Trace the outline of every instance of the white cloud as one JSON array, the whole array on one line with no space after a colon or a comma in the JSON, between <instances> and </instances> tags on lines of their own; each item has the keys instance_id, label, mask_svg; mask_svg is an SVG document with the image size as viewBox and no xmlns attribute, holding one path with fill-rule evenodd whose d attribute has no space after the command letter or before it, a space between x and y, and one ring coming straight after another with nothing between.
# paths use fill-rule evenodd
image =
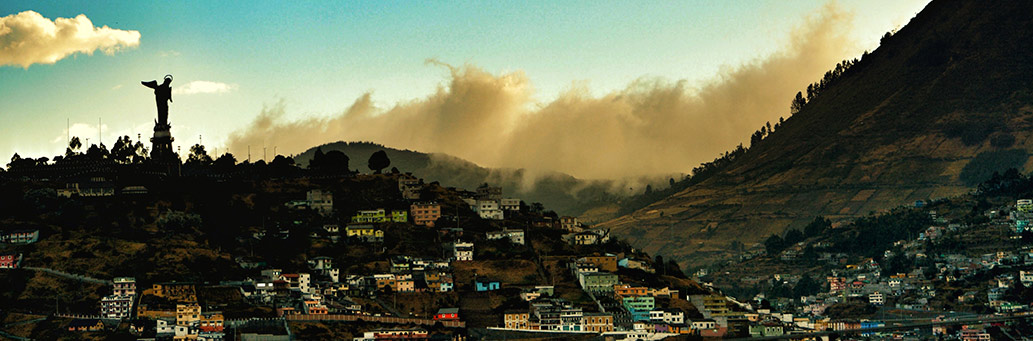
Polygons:
<instances>
[{"instance_id":1,"label":"white cloud","mask_svg":"<svg viewBox=\"0 0 1033 341\"><path fill-rule=\"evenodd\" d=\"M237 85L218 82L204 81L192 81L181 86L173 86L173 93L185 95L203 93L224 93L235 89Z\"/></svg>"},{"instance_id":2,"label":"white cloud","mask_svg":"<svg viewBox=\"0 0 1033 341\"><path fill-rule=\"evenodd\" d=\"M138 31L113 29L106 26L98 28L93 25L92 21L82 13L74 18L58 18L52 21L33 11L25 11L0 18L0 66L15 65L27 68L33 64L52 64L74 53L92 54L96 49L110 55L123 48L138 47L141 35Z\"/></svg>"}]
</instances>

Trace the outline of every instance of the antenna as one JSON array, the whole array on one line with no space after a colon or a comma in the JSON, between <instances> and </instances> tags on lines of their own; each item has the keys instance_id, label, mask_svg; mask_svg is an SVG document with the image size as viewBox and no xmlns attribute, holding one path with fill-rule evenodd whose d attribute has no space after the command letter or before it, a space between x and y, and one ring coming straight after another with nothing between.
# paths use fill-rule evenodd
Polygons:
<instances>
[{"instance_id":1,"label":"antenna","mask_svg":"<svg viewBox=\"0 0 1033 341\"><path fill-rule=\"evenodd\" d=\"M202 145L203 145L202 140L202 135L199 134L199 143L197 144Z\"/></svg>"},{"instance_id":2,"label":"antenna","mask_svg":"<svg viewBox=\"0 0 1033 341\"><path fill-rule=\"evenodd\" d=\"M98 118L98 146L102 145L102 136L101 138L102 132L102 127L101 118Z\"/></svg>"},{"instance_id":3,"label":"antenna","mask_svg":"<svg viewBox=\"0 0 1033 341\"><path fill-rule=\"evenodd\" d=\"M251 154L251 149L249 144L248 146L248 157L247 159L250 164Z\"/></svg>"},{"instance_id":4,"label":"antenna","mask_svg":"<svg viewBox=\"0 0 1033 341\"><path fill-rule=\"evenodd\" d=\"M266 151L266 147L263 147L263 161L266 161L267 159Z\"/></svg>"}]
</instances>

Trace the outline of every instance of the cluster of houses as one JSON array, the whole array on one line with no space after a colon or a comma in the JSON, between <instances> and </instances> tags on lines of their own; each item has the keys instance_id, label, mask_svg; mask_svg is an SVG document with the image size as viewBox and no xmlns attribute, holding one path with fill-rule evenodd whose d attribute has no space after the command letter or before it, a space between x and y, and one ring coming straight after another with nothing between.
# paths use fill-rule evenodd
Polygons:
<instances>
[{"instance_id":1,"label":"cluster of houses","mask_svg":"<svg viewBox=\"0 0 1033 341\"><path fill-rule=\"evenodd\" d=\"M39 240L39 229L16 229L7 231L0 231L0 244L22 245L34 243ZM0 252L0 269L15 269L20 267L22 259L22 253L13 251Z\"/></svg>"},{"instance_id":2,"label":"cluster of houses","mask_svg":"<svg viewBox=\"0 0 1033 341\"><path fill-rule=\"evenodd\" d=\"M868 257L855 264L847 264L848 254L822 251L818 258L833 268L820 275L825 280L827 291L797 298L768 298L759 293L752 303L742 304L751 319L756 315L767 325L781 324L782 331L763 330L760 335L816 330L864 330L886 326L885 321L866 319L832 319L826 316L826 310L831 306L842 303L862 303L877 307L887 306L898 309L930 311L933 301L947 301L955 304L982 305L999 314L1022 313L1033 310L1029 303L1008 301L1006 293L1018 283L1027 286L1033 285L1033 272L1020 269L1033 264L1033 251L1028 246L1018 250L1004 250L978 255L959 253L927 254L926 246L949 235L966 235L975 227L950 223L930 210L929 215L937 225L930 226L918 233L915 239L898 241L893 244L894 251L885 250L882 259L900 256L929 266L916 267L905 273L886 274L878 261ZM1005 230L1012 227L1017 235L1032 228L1028 224L1033 214L1033 200L1019 199L1005 220L997 209L986 213L992 220L989 227ZM989 340L984 324L964 325L960 332L952 336L967 340ZM774 274L766 278L769 284L793 287L802 279L800 275ZM937 288L945 284L970 288L959 295L947 297ZM777 257L784 261L791 261L800 254L798 247L788 249ZM934 336L949 337L946 326L933 327ZM742 284L749 285L764 281L765 277L742 278ZM883 337L891 334L875 332L861 332L862 336ZM809 245L817 249L829 249L827 241ZM763 301L768 301L773 309L753 309ZM940 317L933 321L949 321L951 317ZM705 277L706 271L702 270L696 274ZM757 335L752 324L750 334ZM750 259L757 255L751 255L740 259ZM992 270L995 275L986 279ZM789 311L793 313L781 313L777 311Z\"/></svg>"}]
</instances>

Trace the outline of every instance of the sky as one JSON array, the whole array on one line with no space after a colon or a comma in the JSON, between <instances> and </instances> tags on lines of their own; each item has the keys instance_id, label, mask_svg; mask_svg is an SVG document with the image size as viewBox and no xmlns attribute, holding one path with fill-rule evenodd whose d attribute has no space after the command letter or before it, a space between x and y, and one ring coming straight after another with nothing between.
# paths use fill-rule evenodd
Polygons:
<instances>
[{"instance_id":1,"label":"sky","mask_svg":"<svg viewBox=\"0 0 1033 341\"><path fill-rule=\"evenodd\" d=\"M47 156L62 155L68 134L111 146L118 135L148 138L156 115L152 92L138 82L174 75L170 120L177 145L186 149L200 140L210 152L230 152L245 160L246 144L252 147L252 160L272 156L274 146L280 154L299 153L316 143L355 139L369 139L394 147L453 154L487 166L546 168L593 179L645 174L650 170L627 167L597 171L593 165L538 162L543 155L557 160L584 153L583 139L548 140L529 131L573 131L591 136L591 129L611 130L629 141L627 145L611 146L631 156L660 142L640 136L649 132L624 136L624 125L643 125L635 120L680 120L679 112L712 111L706 94L719 91L767 94L765 90L735 86L737 81L765 68L799 68L804 78L768 77L772 94L793 93L841 59L858 57L862 51L875 49L882 34L905 25L929 0L872 0L864 1L687 1L619 2L613 1L371 2L273 1L231 2L191 1L161 2L0 2L0 155ZM727 111L768 111L747 122L734 122L721 131L721 143L706 144L687 140L677 147L701 145L693 156L647 166L658 172L674 172L691 167L749 137L755 126L784 114L764 106L723 109ZM575 116L563 130L552 129L568 111L608 112L600 103L643 97L610 115L619 118L635 112L657 91L672 91L688 105L674 106L673 113L619 119L604 127L585 127L593 116ZM439 136L415 138L396 134L463 134L448 127L493 128L495 133L444 141ZM475 96L484 84L500 85L507 96L485 100ZM399 125L418 125L429 117L439 121L438 130L398 129ZM555 153L530 154L518 147L550 148L532 141L555 143ZM503 111L492 125L466 125L493 111ZM329 124L371 125L314 131L294 128ZM824 49L819 44L832 45L820 60L808 57L803 49ZM830 30L837 32L809 45L797 42ZM52 34L52 28L77 29L74 34ZM472 113L454 116L449 110L457 106ZM696 122L718 118L701 115Z\"/></svg>"}]
</instances>

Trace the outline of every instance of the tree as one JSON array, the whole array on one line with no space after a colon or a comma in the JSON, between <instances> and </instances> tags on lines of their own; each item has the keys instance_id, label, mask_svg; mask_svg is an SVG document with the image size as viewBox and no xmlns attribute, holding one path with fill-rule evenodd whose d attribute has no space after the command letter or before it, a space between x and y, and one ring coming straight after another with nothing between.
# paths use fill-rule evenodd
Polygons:
<instances>
[{"instance_id":1,"label":"tree","mask_svg":"<svg viewBox=\"0 0 1033 341\"><path fill-rule=\"evenodd\" d=\"M102 160L108 158L110 154L105 145L101 144L99 146L96 144L92 144L88 149L86 153L86 157L90 160L97 161Z\"/></svg>"},{"instance_id":2,"label":"tree","mask_svg":"<svg viewBox=\"0 0 1033 341\"><path fill-rule=\"evenodd\" d=\"M773 234L765 240L764 244L768 255L773 257L777 253L781 252L785 245L783 238L775 234Z\"/></svg>"},{"instance_id":3,"label":"tree","mask_svg":"<svg viewBox=\"0 0 1033 341\"><path fill-rule=\"evenodd\" d=\"M785 246L793 245L803 240L804 236L800 230L796 229L790 229L786 234L784 238L784 242Z\"/></svg>"},{"instance_id":4,"label":"tree","mask_svg":"<svg viewBox=\"0 0 1033 341\"><path fill-rule=\"evenodd\" d=\"M381 150L376 152L371 155L368 161L368 167L372 170L377 174L380 174L382 170L390 165L390 160L384 150Z\"/></svg>"},{"instance_id":5,"label":"tree","mask_svg":"<svg viewBox=\"0 0 1033 341\"><path fill-rule=\"evenodd\" d=\"M82 146L82 144L80 140L77 136L73 136L69 141L69 145L66 151L65 157L70 158L81 154L80 150Z\"/></svg>"},{"instance_id":6,"label":"tree","mask_svg":"<svg viewBox=\"0 0 1033 341\"><path fill-rule=\"evenodd\" d=\"M320 163L321 163L325 155L321 149L321 147L317 147L316 151L314 153L313 157L310 161L308 167L311 169L315 169L321 167Z\"/></svg>"},{"instance_id":7,"label":"tree","mask_svg":"<svg viewBox=\"0 0 1033 341\"><path fill-rule=\"evenodd\" d=\"M225 153L216 160L214 162L214 166L219 169L226 170L230 169L236 164L236 160L233 154L229 153Z\"/></svg>"},{"instance_id":8,"label":"tree","mask_svg":"<svg viewBox=\"0 0 1033 341\"><path fill-rule=\"evenodd\" d=\"M192 164L206 166L211 164L212 160L205 150L204 146L200 144L196 144L190 148L190 153L187 159L186 164Z\"/></svg>"},{"instance_id":9,"label":"tree","mask_svg":"<svg viewBox=\"0 0 1033 341\"><path fill-rule=\"evenodd\" d=\"M802 92L798 92L794 98L791 103L791 114L795 114L799 112L805 105L807 100L803 96Z\"/></svg>"},{"instance_id":10,"label":"tree","mask_svg":"<svg viewBox=\"0 0 1033 341\"><path fill-rule=\"evenodd\" d=\"M804 228L804 232L807 237L812 237L820 235L823 232L831 227L831 221L818 215L815 219Z\"/></svg>"},{"instance_id":11,"label":"tree","mask_svg":"<svg viewBox=\"0 0 1033 341\"><path fill-rule=\"evenodd\" d=\"M657 255L654 259L654 269L657 273L662 274L666 274L666 263L665 263L663 258L661 255Z\"/></svg>"},{"instance_id":12,"label":"tree","mask_svg":"<svg viewBox=\"0 0 1033 341\"><path fill-rule=\"evenodd\" d=\"M348 171L350 159L347 155L340 151L335 150L329 152L325 154L321 161L319 166L325 169L336 171Z\"/></svg>"}]
</instances>

